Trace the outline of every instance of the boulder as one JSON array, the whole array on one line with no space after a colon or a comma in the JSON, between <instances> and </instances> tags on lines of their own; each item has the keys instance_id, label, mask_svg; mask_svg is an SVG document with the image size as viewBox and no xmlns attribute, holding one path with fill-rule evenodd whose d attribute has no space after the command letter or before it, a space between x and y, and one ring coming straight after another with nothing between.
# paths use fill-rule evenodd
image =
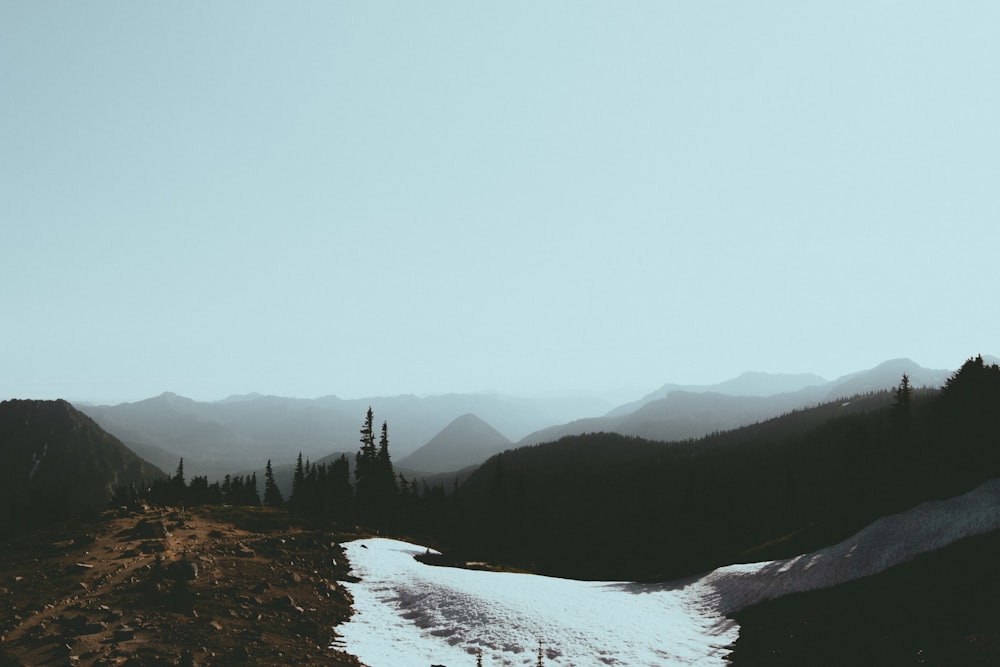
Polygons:
<instances>
[{"instance_id":1,"label":"boulder","mask_svg":"<svg viewBox=\"0 0 1000 667\"><path fill-rule=\"evenodd\" d=\"M193 580L197 579L198 573L198 566L196 562L190 561L185 558L169 563L166 568L166 574L169 579L175 580Z\"/></svg>"},{"instance_id":2,"label":"boulder","mask_svg":"<svg viewBox=\"0 0 1000 667\"><path fill-rule=\"evenodd\" d=\"M243 544L238 544L236 548L236 555L243 558L254 558L256 555L255 551Z\"/></svg>"},{"instance_id":3,"label":"boulder","mask_svg":"<svg viewBox=\"0 0 1000 667\"><path fill-rule=\"evenodd\" d=\"M134 537L138 539L164 539L168 534L167 530L162 520L157 519L151 520L144 518L137 523L132 532Z\"/></svg>"}]
</instances>

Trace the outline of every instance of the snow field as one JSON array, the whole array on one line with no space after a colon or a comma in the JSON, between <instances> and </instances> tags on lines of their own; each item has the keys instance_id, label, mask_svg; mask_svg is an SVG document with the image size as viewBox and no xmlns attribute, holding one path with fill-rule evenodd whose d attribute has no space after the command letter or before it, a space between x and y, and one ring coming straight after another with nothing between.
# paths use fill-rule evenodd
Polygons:
<instances>
[{"instance_id":1,"label":"snow field","mask_svg":"<svg viewBox=\"0 0 1000 667\"><path fill-rule=\"evenodd\" d=\"M736 639L734 624L700 604L700 599L683 586L658 588L651 592L640 586L611 582L584 582L524 574L487 572L428 566L413 559L425 549L402 542L376 538L344 545L360 584L348 584L357 614L338 629L348 650L370 666L475 665L476 649L483 651L483 665L535 665L540 640L547 665L724 665L725 646Z\"/></svg>"},{"instance_id":2,"label":"snow field","mask_svg":"<svg viewBox=\"0 0 1000 667\"><path fill-rule=\"evenodd\" d=\"M546 666L595 665L724 665L728 647L738 637L738 627L725 615L765 599L833 585L875 573L962 538L1000 528L1000 481L994 480L958 498L924 504L903 513L878 520L849 539L830 548L784 560L723 567L696 578L662 584L640 584L625 582L586 582L523 574L489 572L429 566L412 558L425 548L389 539L360 540L344 545L358 583L347 585L354 598L355 616L337 629L347 650L371 667L475 666L477 649L483 652L483 665L534 666L541 640Z\"/></svg>"}]
</instances>

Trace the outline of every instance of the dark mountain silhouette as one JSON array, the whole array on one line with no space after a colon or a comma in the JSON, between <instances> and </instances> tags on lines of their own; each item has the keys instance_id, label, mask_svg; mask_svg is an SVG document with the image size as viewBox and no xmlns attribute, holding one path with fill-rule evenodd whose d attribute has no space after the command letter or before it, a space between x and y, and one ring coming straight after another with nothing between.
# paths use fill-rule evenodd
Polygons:
<instances>
[{"instance_id":1,"label":"dark mountain silhouette","mask_svg":"<svg viewBox=\"0 0 1000 667\"><path fill-rule=\"evenodd\" d=\"M116 486L133 484L139 485L165 476L162 471L140 458L117 439L103 430L90 418L65 401L10 400L0 403L0 529L24 527L64 518L72 514L105 510Z\"/></svg>"},{"instance_id":2,"label":"dark mountain silhouette","mask_svg":"<svg viewBox=\"0 0 1000 667\"><path fill-rule=\"evenodd\" d=\"M399 462L400 466L425 473L443 473L457 471L464 468L481 463L490 457L511 447L511 442L497 430L475 415L470 413L456 418L426 444Z\"/></svg>"},{"instance_id":3,"label":"dark mountain silhouette","mask_svg":"<svg viewBox=\"0 0 1000 667\"><path fill-rule=\"evenodd\" d=\"M584 419L544 429L529 435L516 444L523 446L552 441L566 436L597 432L611 432L653 440L668 441L700 437L718 431L729 430L823 403L895 387L904 373L909 375L912 388L941 387L951 371L926 369L907 359L898 359L885 362L874 368L841 377L831 382L813 383L823 379L815 375L771 375L760 373L746 373L733 380L710 386L700 387L668 385L636 402L616 408L603 417ZM763 394L770 388L791 387L802 386L794 392ZM757 392L740 396L736 391Z\"/></svg>"}]
</instances>

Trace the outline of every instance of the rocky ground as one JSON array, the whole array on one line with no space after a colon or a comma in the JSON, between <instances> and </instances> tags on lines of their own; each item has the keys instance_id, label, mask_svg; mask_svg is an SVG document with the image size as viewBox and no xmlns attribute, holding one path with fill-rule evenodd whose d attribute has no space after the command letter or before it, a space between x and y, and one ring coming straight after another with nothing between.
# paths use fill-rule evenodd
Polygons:
<instances>
[{"instance_id":1,"label":"rocky ground","mask_svg":"<svg viewBox=\"0 0 1000 667\"><path fill-rule=\"evenodd\" d=\"M283 515L268 510L210 508L182 511L142 508L109 512L89 523L44 528L0 544L0 667L11 665L299 665L304 664L361 665L339 646L335 627L351 615L351 597L341 583L351 577L336 534L289 525Z\"/></svg>"}]
</instances>

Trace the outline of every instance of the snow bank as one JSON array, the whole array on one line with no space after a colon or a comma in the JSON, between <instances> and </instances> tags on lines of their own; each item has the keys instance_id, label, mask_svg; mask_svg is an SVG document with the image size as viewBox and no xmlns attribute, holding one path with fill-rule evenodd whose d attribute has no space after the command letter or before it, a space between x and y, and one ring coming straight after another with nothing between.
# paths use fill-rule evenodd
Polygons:
<instances>
[{"instance_id":1,"label":"snow bank","mask_svg":"<svg viewBox=\"0 0 1000 667\"><path fill-rule=\"evenodd\" d=\"M881 518L848 539L834 546L789 559L720 568L704 576L699 583L707 588L706 596L721 613L731 613L760 601L798 592L828 587L878 573L891 567L908 561L920 554L940 549L960 539L1000 529L1000 480L992 480L961 496L941 501L928 502L902 513Z\"/></svg>"},{"instance_id":2,"label":"snow bank","mask_svg":"<svg viewBox=\"0 0 1000 667\"><path fill-rule=\"evenodd\" d=\"M965 537L1000 528L1000 480L990 482L963 496L945 501L926 503L904 513L881 519L839 545L787 560L723 567L698 578L664 584L640 584L624 582L585 582L521 574L484 572L428 566L412 558L425 549L394 540L375 539L352 542L344 546L359 583L349 585L356 612L350 622L337 628L347 650L371 667L446 665L450 667L474 666L477 649L483 651L483 665L535 665L538 642L542 642L547 665L722 665L739 628L724 615L765 599L828 586L873 574Z\"/></svg>"},{"instance_id":3,"label":"snow bank","mask_svg":"<svg viewBox=\"0 0 1000 667\"><path fill-rule=\"evenodd\" d=\"M548 665L723 665L727 645L736 639L734 624L708 609L683 586L659 587L655 595L644 595L642 589L609 582L584 582L523 574L486 572L427 566L412 558L424 549L393 540L371 539L344 545L354 572L362 581L348 586L354 598L355 614L350 622L339 627L346 650L372 667L392 666L475 665L476 650L483 650L483 665L535 665L539 640Z\"/></svg>"}]
</instances>

